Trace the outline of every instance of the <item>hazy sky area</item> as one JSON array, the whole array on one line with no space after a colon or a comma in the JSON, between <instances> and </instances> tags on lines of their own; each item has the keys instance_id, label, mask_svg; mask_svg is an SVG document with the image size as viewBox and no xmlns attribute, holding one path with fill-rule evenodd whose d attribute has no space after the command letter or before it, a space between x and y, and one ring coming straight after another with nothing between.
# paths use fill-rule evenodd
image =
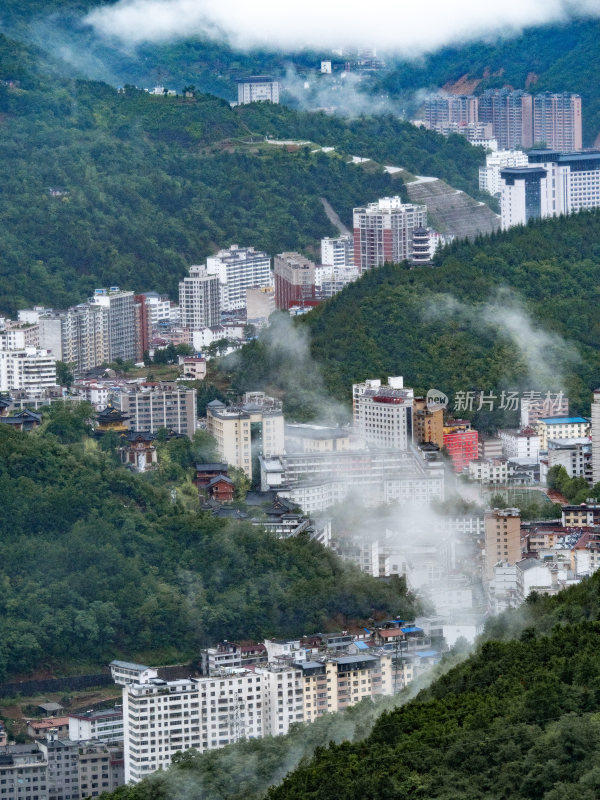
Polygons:
<instances>
[{"instance_id":1,"label":"hazy sky area","mask_svg":"<svg viewBox=\"0 0 600 800\"><path fill-rule=\"evenodd\" d=\"M516 34L527 26L559 22L575 15L587 14L600 17L600 0L503 0L499 3L480 0L423 0L419 3L408 3L401 0L379 0L372 9L361 0L327 0L305 0L300 4L291 4L282 0L122 0L118 3L94 10L85 18L98 32L133 44L151 41L158 42L199 36L226 37L234 47L245 48L257 46L292 50L306 47L327 50L343 47L373 47L382 52L393 52L406 57L417 56L446 45L503 34Z\"/></svg>"}]
</instances>

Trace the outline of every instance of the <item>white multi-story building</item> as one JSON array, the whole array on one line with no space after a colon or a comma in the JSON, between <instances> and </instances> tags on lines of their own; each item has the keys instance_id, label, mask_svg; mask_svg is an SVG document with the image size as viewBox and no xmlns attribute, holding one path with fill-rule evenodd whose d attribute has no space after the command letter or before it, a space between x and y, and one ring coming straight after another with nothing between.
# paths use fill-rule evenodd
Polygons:
<instances>
[{"instance_id":1,"label":"white multi-story building","mask_svg":"<svg viewBox=\"0 0 600 800\"><path fill-rule=\"evenodd\" d=\"M513 458L537 460L539 456L539 437L536 431L532 428L524 428L520 430L505 429L498 432L499 437L502 441L503 455L507 458Z\"/></svg>"},{"instance_id":2,"label":"white multi-story building","mask_svg":"<svg viewBox=\"0 0 600 800\"><path fill-rule=\"evenodd\" d=\"M506 458L490 458L488 459L477 459L469 462L468 467L468 472L469 478L482 484L495 485L503 485L508 482L509 472L509 464Z\"/></svg>"},{"instance_id":3,"label":"white multi-story building","mask_svg":"<svg viewBox=\"0 0 600 800\"><path fill-rule=\"evenodd\" d=\"M148 311L148 316L152 327L157 326L161 323L167 323L173 321L172 316L172 307L170 299L167 296L161 295L156 292L145 292L143 295Z\"/></svg>"},{"instance_id":4,"label":"white multi-story building","mask_svg":"<svg viewBox=\"0 0 600 800\"><path fill-rule=\"evenodd\" d=\"M593 460L593 444L588 437L569 439L548 439L548 450L547 464L549 469L555 466L560 466L564 467L569 477L583 477L592 481Z\"/></svg>"},{"instance_id":5,"label":"white multi-story building","mask_svg":"<svg viewBox=\"0 0 600 800\"><path fill-rule=\"evenodd\" d=\"M388 384L383 386L379 379L367 380L362 383L353 385L353 417L355 432L364 438L368 444L382 448L395 448L406 451L413 440L412 431L412 410L414 395L413 389L404 388L403 377L388 377Z\"/></svg>"},{"instance_id":6,"label":"white multi-story building","mask_svg":"<svg viewBox=\"0 0 600 800\"><path fill-rule=\"evenodd\" d=\"M423 205L405 204L399 196L381 198L365 207L355 208L353 212L354 244L354 263L361 273L388 263L399 263L405 260L411 260L413 256L413 231L417 228L427 228L427 207Z\"/></svg>"},{"instance_id":7,"label":"white multi-story building","mask_svg":"<svg viewBox=\"0 0 600 800\"><path fill-rule=\"evenodd\" d=\"M273 279L270 256L266 253L254 250L254 248L241 248L237 245L233 245L228 249L223 249L214 256L207 258L206 267L208 274L218 276L221 289L221 298L222 310L228 311L246 308L246 291L250 288L260 288L272 285Z\"/></svg>"},{"instance_id":8,"label":"white multi-story building","mask_svg":"<svg viewBox=\"0 0 600 800\"><path fill-rule=\"evenodd\" d=\"M16 390L23 390L29 397L39 397L47 390L56 386L56 359L45 350L38 350L34 348L28 348L21 350L0 351L0 391L5 392Z\"/></svg>"},{"instance_id":9,"label":"white multi-story building","mask_svg":"<svg viewBox=\"0 0 600 800\"><path fill-rule=\"evenodd\" d=\"M191 438L196 429L196 390L182 387L173 383L164 382L158 386L154 385L138 385L129 391L123 391L116 396L116 403L123 412L129 416L128 422L130 430L155 432L161 428L165 428L186 435Z\"/></svg>"},{"instance_id":10,"label":"white multi-story building","mask_svg":"<svg viewBox=\"0 0 600 800\"><path fill-rule=\"evenodd\" d=\"M238 82L238 104L249 104L249 103L266 101L277 104L279 100L280 85L278 81L268 76L251 76Z\"/></svg>"},{"instance_id":11,"label":"white multi-story building","mask_svg":"<svg viewBox=\"0 0 600 800\"><path fill-rule=\"evenodd\" d=\"M182 327L194 330L215 326L220 323L221 301L221 294L218 276L209 274L205 266L193 265L189 271L189 276L184 278L179 284L179 301Z\"/></svg>"},{"instance_id":12,"label":"white multi-story building","mask_svg":"<svg viewBox=\"0 0 600 800\"><path fill-rule=\"evenodd\" d=\"M321 240L321 264L325 266L338 267L354 267L354 242L352 234L347 234L336 238L327 237Z\"/></svg>"},{"instance_id":13,"label":"white multi-story building","mask_svg":"<svg viewBox=\"0 0 600 800\"><path fill-rule=\"evenodd\" d=\"M106 305L85 303L60 312L44 314L39 319L40 346L50 351L56 359L74 365L75 371L81 373L110 361L110 336L109 309Z\"/></svg>"},{"instance_id":14,"label":"white multi-story building","mask_svg":"<svg viewBox=\"0 0 600 800\"><path fill-rule=\"evenodd\" d=\"M169 767L174 753L194 748L202 753L244 739L260 738L264 735L263 718L262 677L249 670L234 670L225 676L171 681L156 679L144 684L133 683L123 688L125 782L137 783L151 773Z\"/></svg>"},{"instance_id":15,"label":"white multi-story building","mask_svg":"<svg viewBox=\"0 0 600 800\"><path fill-rule=\"evenodd\" d=\"M572 153L561 153L549 150L533 150L528 153L528 166L501 168L501 205L502 227L506 229L514 225L523 224L535 219L569 214L582 210L600 207L600 151Z\"/></svg>"},{"instance_id":16,"label":"white multi-story building","mask_svg":"<svg viewBox=\"0 0 600 800\"><path fill-rule=\"evenodd\" d=\"M69 715L69 740L76 741L100 740L106 742L115 742L123 740L123 711L121 707L110 709L95 710L82 713Z\"/></svg>"},{"instance_id":17,"label":"white multi-story building","mask_svg":"<svg viewBox=\"0 0 600 800\"><path fill-rule=\"evenodd\" d=\"M502 168L511 167L522 167L528 164L527 154L520 150L501 150L487 154L486 165L479 168L479 190L488 192L493 195L500 195L501 187L500 172Z\"/></svg>"},{"instance_id":18,"label":"white multi-story building","mask_svg":"<svg viewBox=\"0 0 600 800\"><path fill-rule=\"evenodd\" d=\"M108 309L108 356L110 362L120 358L124 361L135 361L136 355L136 334L134 300L134 293L130 291L123 291L116 287L96 289L93 296L90 300L90 304L100 306Z\"/></svg>"},{"instance_id":19,"label":"white multi-story building","mask_svg":"<svg viewBox=\"0 0 600 800\"><path fill-rule=\"evenodd\" d=\"M286 734L293 723L311 721L324 714L342 710L367 697L393 694L392 654L380 652L376 655L362 654L276 664L258 664L251 669L230 669L207 677L167 682L159 679L129 684L123 691L125 782L137 783L151 773L169 767L174 753L193 748L203 753L241 740Z\"/></svg>"},{"instance_id":20,"label":"white multi-story building","mask_svg":"<svg viewBox=\"0 0 600 800\"><path fill-rule=\"evenodd\" d=\"M437 500L444 500L444 468L439 456L434 460L424 456L421 451L392 449L372 450L288 454L275 458L261 458L261 490L276 490L280 496L290 500L309 515L346 501L349 497L358 498L367 506L401 502L417 506L426 506Z\"/></svg>"}]
</instances>

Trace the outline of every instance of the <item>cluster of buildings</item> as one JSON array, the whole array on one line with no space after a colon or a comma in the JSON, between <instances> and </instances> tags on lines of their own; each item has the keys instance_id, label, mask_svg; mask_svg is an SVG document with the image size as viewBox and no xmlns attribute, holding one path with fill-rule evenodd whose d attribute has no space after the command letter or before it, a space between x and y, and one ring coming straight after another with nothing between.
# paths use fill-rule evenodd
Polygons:
<instances>
[{"instance_id":1,"label":"cluster of buildings","mask_svg":"<svg viewBox=\"0 0 600 800\"><path fill-rule=\"evenodd\" d=\"M504 229L517 225L523 225L532 220L563 215L600 207L600 151L568 152L557 150L545 149L541 150L530 150L527 154L527 163L519 166L508 166L500 168L501 225Z\"/></svg>"},{"instance_id":2,"label":"cluster of buildings","mask_svg":"<svg viewBox=\"0 0 600 800\"><path fill-rule=\"evenodd\" d=\"M245 739L285 735L293 724L313 721L325 714L343 710L367 698L394 694L437 662L446 646L442 627L426 617L414 622L394 618L358 632L319 633L297 639L234 642L225 641L201 651L199 676L169 681L161 679L156 670L129 662L113 661L111 668L115 682L123 686L123 739L126 782L137 783L151 773L168 767L175 753L192 747L202 753Z\"/></svg>"},{"instance_id":3,"label":"cluster of buildings","mask_svg":"<svg viewBox=\"0 0 600 800\"><path fill-rule=\"evenodd\" d=\"M8 800L82 800L109 792L124 784L123 721L122 707L111 709L72 714L67 717L54 717L28 721L27 732L33 741L27 744L8 744L8 737L0 735L0 795Z\"/></svg>"},{"instance_id":4,"label":"cluster of buildings","mask_svg":"<svg viewBox=\"0 0 600 800\"><path fill-rule=\"evenodd\" d=\"M544 92L533 95L525 91L506 89L489 89L479 96L469 95L435 95L424 102L424 123L429 128L445 134L454 133L463 133L475 144L482 144L492 149L517 149L544 146L553 150L578 151L582 149L582 113L581 98L578 94Z\"/></svg>"},{"instance_id":5,"label":"cluster of buildings","mask_svg":"<svg viewBox=\"0 0 600 800\"><path fill-rule=\"evenodd\" d=\"M438 446L430 442L419 442L413 435L413 390L403 386L403 379L396 376L383 385L380 380L370 380L354 386L354 427L350 429L313 425L285 424L280 402L261 393L248 393L240 403L228 406L217 399L207 405L206 429L216 440L219 456L233 466L239 468L266 493L273 492L309 513L318 512L342 502L349 496L360 496L367 505L400 501L427 503L444 498L444 470Z\"/></svg>"}]
</instances>

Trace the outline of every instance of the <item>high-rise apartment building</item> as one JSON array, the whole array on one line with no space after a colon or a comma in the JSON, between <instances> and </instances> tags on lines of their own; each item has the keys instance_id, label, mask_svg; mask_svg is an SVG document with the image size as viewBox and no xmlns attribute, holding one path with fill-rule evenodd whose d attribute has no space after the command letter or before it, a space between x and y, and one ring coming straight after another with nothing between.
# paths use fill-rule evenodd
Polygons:
<instances>
[{"instance_id":1,"label":"high-rise apartment building","mask_svg":"<svg viewBox=\"0 0 600 800\"><path fill-rule=\"evenodd\" d=\"M108 357L110 362L119 359L125 361L136 361L136 333L134 299L134 293L130 291L123 291L116 287L107 288L96 289L93 296L90 300L90 304L99 306L108 309Z\"/></svg>"},{"instance_id":2,"label":"high-rise apartment building","mask_svg":"<svg viewBox=\"0 0 600 800\"><path fill-rule=\"evenodd\" d=\"M269 457L283 454L285 448L284 421L281 401L267 396L261 392L245 393L243 402L229 407L217 399L207 405L207 430L216 439L219 456L224 462L242 469L249 478L256 477L253 464L260 456Z\"/></svg>"},{"instance_id":3,"label":"high-rise apartment building","mask_svg":"<svg viewBox=\"0 0 600 800\"><path fill-rule=\"evenodd\" d=\"M521 522L519 509L513 508L497 509L485 513L485 578L491 581L494 577L494 567L501 562L512 566L521 559L521 535L520 530Z\"/></svg>"},{"instance_id":4,"label":"high-rise apartment building","mask_svg":"<svg viewBox=\"0 0 600 800\"><path fill-rule=\"evenodd\" d=\"M388 263L398 263L405 260L411 260L413 256L413 233L416 228L427 227L427 209L425 205L404 204L399 196L382 198L366 207L355 208L353 214L354 240L354 262L361 273Z\"/></svg>"},{"instance_id":5,"label":"high-rise apartment building","mask_svg":"<svg viewBox=\"0 0 600 800\"><path fill-rule=\"evenodd\" d=\"M268 76L252 76L238 81L238 104L247 104L255 102L267 101L275 104L279 103L279 97L280 85L278 81Z\"/></svg>"},{"instance_id":6,"label":"high-rise apartment building","mask_svg":"<svg viewBox=\"0 0 600 800\"><path fill-rule=\"evenodd\" d=\"M413 440L412 413L414 394L412 389L404 388L402 377L388 377L388 385L382 385L380 380L368 380L362 383L353 385L353 416L355 432L365 439L367 443L375 447L407 450Z\"/></svg>"},{"instance_id":7,"label":"high-rise apartment building","mask_svg":"<svg viewBox=\"0 0 600 800\"><path fill-rule=\"evenodd\" d=\"M8 745L2 749L2 754L0 758L0 789L4 789L5 793L1 796L15 800L48 800L48 787L47 778L48 762L37 743L29 744Z\"/></svg>"},{"instance_id":8,"label":"high-rise apartment building","mask_svg":"<svg viewBox=\"0 0 600 800\"><path fill-rule=\"evenodd\" d=\"M46 314L41 316L38 324L39 328L40 346L50 351L56 359L73 365L76 372L81 373L110 361L109 338L109 309L101 305L85 303L60 312Z\"/></svg>"},{"instance_id":9,"label":"high-rise apartment building","mask_svg":"<svg viewBox=\"0 0 600 800\"><path fill-rule=\"evenodd\" d=\"M424 116L427 127L434 130L449 125L467 125L478 122L478 102L476 97L472 95L434 95L424 102Z\"/></svg>"},{"instance_id":10,"label":"high-rise apartment building","mask_svg":"<svg viewBox=\"0 0 600 800\"><path fill-rule=\"evenodd\" d=\"M478 117L480 122L492 124L493 137L497 140L499 149L519 149L533 147L533 99L531 95L520 90L514 91L506 89L486 91L478 100Z\"/></svg>"},{"instance_id":11,"label":"high-rise apartment building","mask_svg":"<svg viewBox=\"0 0 600 800\"><path fill-rule=\"evenodd\" d=\"M252 248L241 248L237 245L233 245L229 248L219 251L216 255L208 258L206 262L207 274L218 276L221 289L221 298L222 310L228 311L246 308L246 290L250 288L260 288L272 285L271 259L267 253L257 251Z\"/></svg>"},{"instance_id":12,"label":"high-rise apartment building","mask_svg":"<svg viewBox=\"0 0 600 800\"><path fill-rule=\"evenodd\" d=\"M350 233L336 238L327 237L321 240L321 264L325 266L336 267L354 267L354 246L353 237Z\"/></svg>"},{"instance_id":13,"label":"high-rise apartment building","mask_svg":"<svg viewBox=\"0 0 600 800\"><path fill-rule=\"evenodd\" d=\"M189 270L190 274L179 283L179 301L182 327L194 330L220 325L221 295L218 275L209 274L205 266L193 265Z\"/></svg>"},{"instance_id":14,"label":"high-rise apartment building","mask_svg":"<svg viewBox=\"0 0 600 800\"><path fill-rule=\"evenodd\" d=\"M296 252L285 252L275 256L274 263L275 303L277 309L287 310L292 306L315 302L315 264L309 259Z\"/></svg>"},{"instance_id":15,"label":"high-rise apartment building","mask_svg":"<svg viewBox=\"0 0 600 800\"><path fill-rule=\"evenodd\" d=\"M582 150L582 108L580 95L568 93L555 93L545 92L533 96L533 140L536 145L544 145L549 149L569 152Z\"/></svg>"},{"instance_id":16,"label":"high-rise apartment building","mask_svg":"<svg viewBox=\"0 0 600 800\"><path fill-rule=\"evenodd\" d=\"M134 302L135 335L136 349L136 359L139 363L143 360L145 352L149 350L152 336L152 325L150 315L150 308L146 300L145 295L134 295Z\"/></svg>"}]
</instances>

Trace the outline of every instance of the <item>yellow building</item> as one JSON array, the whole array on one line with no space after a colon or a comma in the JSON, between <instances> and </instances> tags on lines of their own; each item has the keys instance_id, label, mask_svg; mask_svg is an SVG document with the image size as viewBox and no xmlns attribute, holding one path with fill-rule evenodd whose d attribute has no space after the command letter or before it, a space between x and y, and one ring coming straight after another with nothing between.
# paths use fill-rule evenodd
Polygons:
<instances>
[{"instance_id":1,"label":"yellow building","mask_svg":"<svg viewBox=\"0 0 600 800\"><path fill-rule=\"evenodd\" d=\"M129 417L118 409L114 407L109 403L106 408L97 414L97 424L95 429L95 433L98 437L110 431L114 432L120 435L127 433L129 429L127 423Z\"/></svg>"},{"instance_id":2,"label":"yellow building","mask_svg":"<svg viewBox=\"0 0 600 800\"><path fill-rule=\"evenodd\" d=\"M551 439L559 439L582 438L590 435L590 425L589 421L582 417L555 417L553 418L540 418L537 423L537 429L539 437L539 449L546 451L548 448L548 441Z\"/></svg>"},{"instance_id":3,"label":"yellow building","mask_svg":"<svg viewBox=\"0 0 600 800\"><path fill-rule=\"evenodd\" d=\"M216 440L219 457L228 464L242 469L251 480L253 476L252 460L262 454L265 458L282 455L284 451L284 420L281 401L266 396L262 391L244 394L244 400L240 404L228 406L216 399L207 405L207 430Z\"/></svg>"},{"instance_id":4,"label":"yellow building","mask_svg":"<svg viewBox=\"0 0 600 800\"><path fill-rule=\"evenodd\" d=\"M415 443L434 443L441 449L444 443L443 438L444 431L443 418L443 407L439 405L428 405L425 397L415 397L413 404L413 439Z\"/></svg>"},{"instance_id":5,"label":"yellow building","mask_svg":"<svg viewBox=\"0 0 600 800\"><path fill-rule=\"evenodd\" d=\"M393 691L392 670L392 654L371 655L367 653L315 661L297 662L295 666L302 670L304 689L304 721L311 721L326 713L340 711L359 702L366 697L373 697L379 695L391 695Z\"/></svg>"}]
</instances>

